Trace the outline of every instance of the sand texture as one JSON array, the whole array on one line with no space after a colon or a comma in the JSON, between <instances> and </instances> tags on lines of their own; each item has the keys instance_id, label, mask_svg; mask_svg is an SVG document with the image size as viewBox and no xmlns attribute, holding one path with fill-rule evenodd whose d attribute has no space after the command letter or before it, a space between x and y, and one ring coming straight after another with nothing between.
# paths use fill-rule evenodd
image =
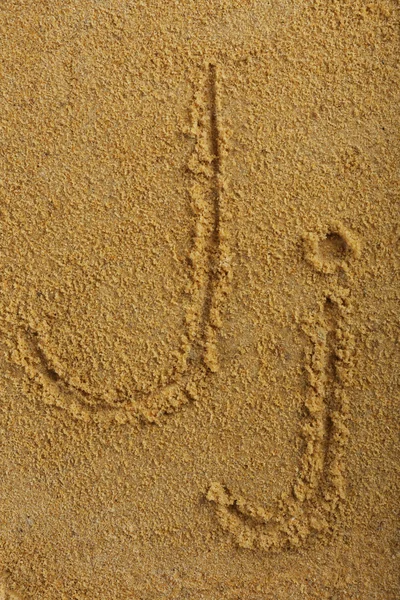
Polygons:
<instances>
[{"instance_id":1,"label":"sand texture","mask_svg":"<svg viewBox=\"0 0 400 600\"><path fill-rule=\"evenodd\" d=\"M0 4L0 600L398 600L400 596L399 483L399 331L400 3L396 0L11 0Z\"/></svg>"}]
</instances>

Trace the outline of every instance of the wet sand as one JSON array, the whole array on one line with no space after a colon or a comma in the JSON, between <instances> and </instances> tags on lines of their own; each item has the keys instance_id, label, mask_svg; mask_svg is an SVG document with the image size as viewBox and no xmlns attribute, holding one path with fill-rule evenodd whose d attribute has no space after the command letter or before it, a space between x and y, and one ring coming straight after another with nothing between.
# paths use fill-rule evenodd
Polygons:
<instances>
[{"instance_id":1,"label":"wet sand","mask_svg":"<svg viewBox=\"0 0 400 600\"><path fill-rule=\"evenodd\" d=\"M2 45L0 112L2 137L0 169L0 430L0 600L53 599L151 600L394 599L399 598L399 351L399 6L397 2L267 2L263 0L197 2L27 1L4 4L0 13Z\"/></svg>"}]
</instances>

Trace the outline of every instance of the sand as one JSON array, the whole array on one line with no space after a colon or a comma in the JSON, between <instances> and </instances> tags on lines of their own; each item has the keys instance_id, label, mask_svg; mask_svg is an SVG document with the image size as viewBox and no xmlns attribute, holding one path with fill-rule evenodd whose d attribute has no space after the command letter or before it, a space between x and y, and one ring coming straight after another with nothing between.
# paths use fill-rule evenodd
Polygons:
<instances>
[{"instance_id":1,"label":"sand","mask_svg":"<svg viewBox=\"0 0 400 600\"><path fill-rule=\"evenodd\" d=\"M399 598L399 327L399 5L397 1L171 0L12 1L1 5L0 383L0 599L205 600L392 600Z\"/></svg>"}]
</instances>

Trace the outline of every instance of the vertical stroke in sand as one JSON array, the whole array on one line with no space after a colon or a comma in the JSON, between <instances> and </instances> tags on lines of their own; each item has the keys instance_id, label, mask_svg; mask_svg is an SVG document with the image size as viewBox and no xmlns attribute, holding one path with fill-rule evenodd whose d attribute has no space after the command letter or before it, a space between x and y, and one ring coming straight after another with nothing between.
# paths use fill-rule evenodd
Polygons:
<instances>
[{"instance_id":1,"label":"vertical stroke in sand","mask_svg":"<svg viewBox=\"0 0 400 600\"><path fill-rule=\"evenodd\" d=\"M226 133L222 124L222 112L220 86L221 70L216 64L210 64L209 69L211 104L210 116L211 120L211 140L213 159L213 177L215 201L215 230L214 251L216 255L211 263L212 275L209 279L211 288L209 293L210 303L208 320L205 330L206 341L205 350L205 362L212 371L218 370L218 363L216 346L218 329L222 326L222 317L221 312L224 301L229 289L229 285L232 278L228 240L228 231L226 227L229 220L229 212L227 208L227 182L225 170L225 161L227 154L227 146Z\"/></svg>"},{"instance_id":2,"label":"vertical stroke in sand","mask_svg":"<svg viewBox=\"0 0 400 600\"><path fill-rule=\"evenodd\" d=\"M225 160L227 153L226 133L222 125L220 83L222 70L215 64L210 62L205 69L202 84L195 96L192 119L192 133L197 141L189 166L192 176L191 198L193 210L197 216L195 246L191 255L195 275L193 280L194 296L203 295L203 302L197 302L192 305L202 307L202 314L192 321L202 323L203 337L200 341L204 362L212 372L218 371L217 339L218 331L222 325L222 309L229 287L232 275L229 247L229 237L226 225L229 220L229 212L226 207L227 201L227 186L225 170Z\"/></svg>"}]
</instances>

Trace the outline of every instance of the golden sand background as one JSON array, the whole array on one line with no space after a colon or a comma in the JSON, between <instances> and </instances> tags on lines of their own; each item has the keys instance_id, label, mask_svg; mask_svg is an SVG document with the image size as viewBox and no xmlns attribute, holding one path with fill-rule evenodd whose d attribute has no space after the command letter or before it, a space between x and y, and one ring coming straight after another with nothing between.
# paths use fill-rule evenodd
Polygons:
<instances>
[{"instance_id":1,"label":"golden sand background","mask_svg":"<svg viewBox=\"0 0 400 600\"><path fill-rule=\"evenodd\" d=\"M398 373L399 9L398 2L237 0L191 1L20 1L1 5L0 321L1 333L0 598L138 600L394 599L399 597Z\"/></svg>"}]
</instances>

